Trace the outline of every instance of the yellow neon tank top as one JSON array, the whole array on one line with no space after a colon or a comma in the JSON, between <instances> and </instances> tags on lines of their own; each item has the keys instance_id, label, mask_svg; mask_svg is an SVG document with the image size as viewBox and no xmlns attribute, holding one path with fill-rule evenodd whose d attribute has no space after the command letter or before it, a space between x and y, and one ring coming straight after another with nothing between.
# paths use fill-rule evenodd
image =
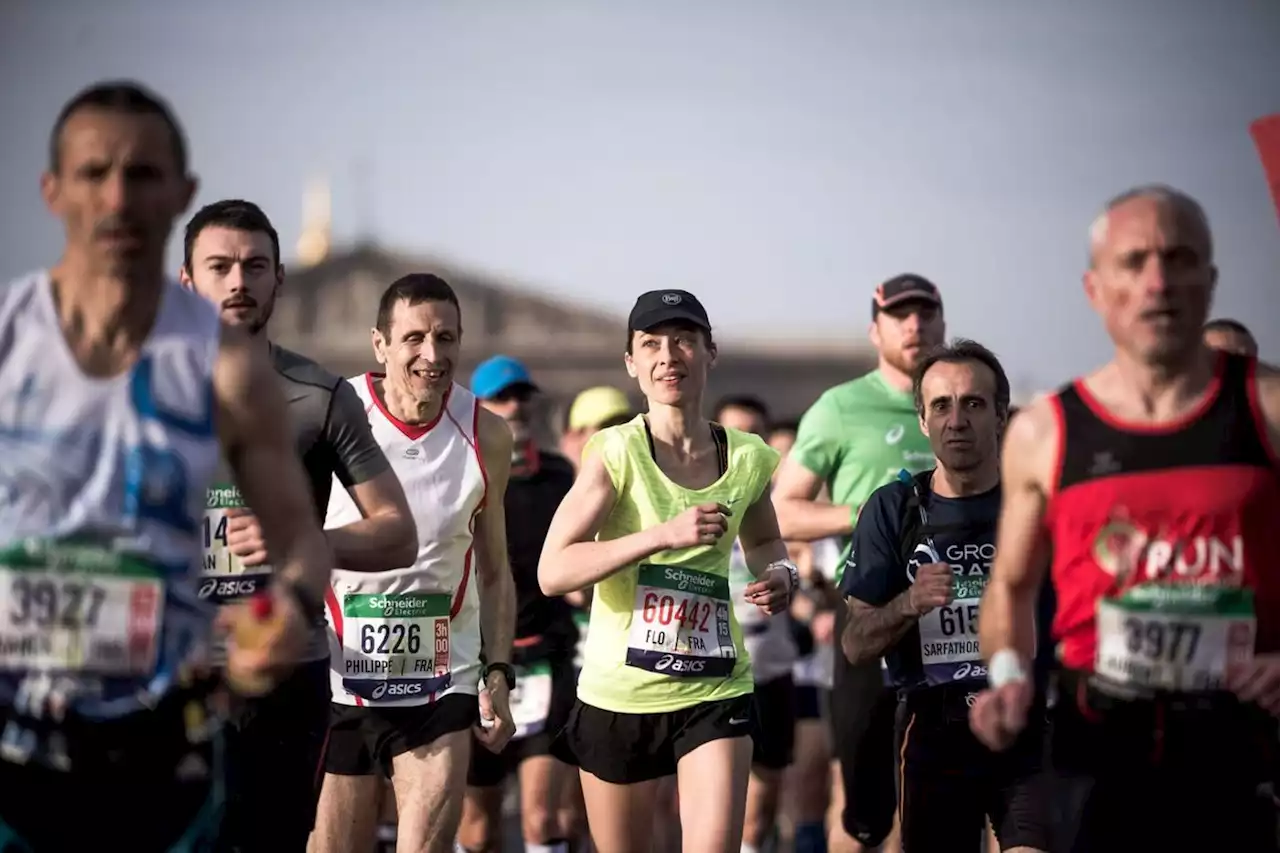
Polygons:
<instances>
[{"instance_id":1,"label":"yellow neon tank top","mask_svg":"<svg viewBox=\"0 0 1280 853\"><path fill-rule=\"evenodd\" d=\"M750 662L729 596L730 555L744 512L765 492L780 456L756 436L726 428L728 464L726 473L705 489L689 490L670 481L652 458L642 415L629 422L600 432L591 438L584 451L598 453L611 479L617 498L596 539L616 539L665 522L694 505L717 502L730 508L727 533L715 544L658 553L619 571L595 585L577 695L584 703L616 713L665 713L749 693L754 689Z\"/></svg>"}]
</instances>

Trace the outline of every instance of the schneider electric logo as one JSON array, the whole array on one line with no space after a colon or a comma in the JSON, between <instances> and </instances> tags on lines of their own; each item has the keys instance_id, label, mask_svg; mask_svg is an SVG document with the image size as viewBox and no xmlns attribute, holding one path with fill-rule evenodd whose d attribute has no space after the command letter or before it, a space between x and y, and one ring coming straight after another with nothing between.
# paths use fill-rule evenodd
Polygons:
<instances>
[{"instance_id":1,"label":"schneider electric logo","mask_svg":"<svg viewBox=\"0 0 1280 853\"><path fill-rule=\"evenodd\" d=\"M238 506L242 504L242 499L237 487L220 487L208 489L206 507L210 509Z\"/></svg>"},{"instance_id":2,"label":"schneider electric logo","mask_svg":"<svg viewBox=\"0 0 1280 853\"><path fill-rule=\"evenodd\" d=\"M676 583L678 591L687 591L692 589L695 593L714 590L716 583L715 578L696 573L687 572L679 569L666 569L665 574L666 579Z\"/></svg>"},{"instance_id":3,"label":"schneider electric logo","mask_svg":"<svg viewBox=\"0 0 1280 853\"><path fill-rule=\"evenodd\" d=\"M416 611L420 606L420 602L414 599L409 599L390 597L370 597L367 602L369 607L376 610L380 610L385 613L393 613L399 611Z\"/></svg>"}]
</instances>

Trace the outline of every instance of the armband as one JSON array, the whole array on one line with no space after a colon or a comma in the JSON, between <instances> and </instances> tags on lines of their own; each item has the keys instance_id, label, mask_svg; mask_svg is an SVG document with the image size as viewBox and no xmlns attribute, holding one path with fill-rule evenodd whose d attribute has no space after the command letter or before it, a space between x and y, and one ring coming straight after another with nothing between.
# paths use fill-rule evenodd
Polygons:
<instances>
[{"instance_id":1,"label":"armband","mask_svg":"<svg viewBox=\"0 0 1280 853\"><path fill-rule=\"evenodd\" d=\"M1004 648L992 655L988 665L988 678L990 686L997 689L1011 683L1021 683L1026 682L1027 676L1017 652L1008 648Z\"/></svg>"}]
</instances>

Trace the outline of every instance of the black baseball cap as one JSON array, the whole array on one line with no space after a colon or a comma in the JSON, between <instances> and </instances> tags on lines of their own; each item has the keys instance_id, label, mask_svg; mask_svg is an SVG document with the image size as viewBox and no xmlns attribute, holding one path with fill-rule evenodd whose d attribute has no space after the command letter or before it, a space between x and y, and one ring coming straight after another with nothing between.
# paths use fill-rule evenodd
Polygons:
<instances>
[{"instance_id":1,"label":"black baseball cap","mask_svg":"<svg viewBox=\"0 0 1280 853\"><path fill-rule=\"evenodd\" d=\"M706 310L694 295L684 290L656 290L644 293L637 300L630 314L628 327L632 331L645 331L668 322L686 322L710 332L711 327Z\"/></svg>"},{"instance_id":2,"label":"black baseball cap","mask_svg":"<svg viewBox=\"0 0 1280 853\"><path fill-rule=\"evenodd\" d=\"M942 301L938 288L931 282L922 276L910 273L905 273L887 280L877 287L872 299L872 318L874 319L879 311L909 301L922 301L941 307Z\"/></svg>"}]
</instances>

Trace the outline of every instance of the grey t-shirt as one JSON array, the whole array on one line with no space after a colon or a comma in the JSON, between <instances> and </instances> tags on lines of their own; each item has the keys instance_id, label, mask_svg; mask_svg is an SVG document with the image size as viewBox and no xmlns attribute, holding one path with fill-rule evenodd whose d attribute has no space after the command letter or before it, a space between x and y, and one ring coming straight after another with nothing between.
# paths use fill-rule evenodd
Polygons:
<instances>
[{"instance_id":1,"label":"grey t-shirt","mask_svg":"<svg viewBox=\"0 0 1280 853\"><path fill-rule=\"evenodd\" d=\"M332 374L311 359L273 344L271 348L272 360L288 405L297 452L307 474L318 522L323 526L334 476L347 488L363 483L389 469L389 463L373 437L362 402L348 382ZM246 571L225 551L225 524L221 510L240 505L239 494L225 460L220 465L218 480L210 490L205 522L205 580L200 586L200 596L225 603L252 595L264 584L271 571L267 566ZM304 660L320 660L328 657L327 629L322 617L314 627Z\"/></svg>"}]
</instances>

